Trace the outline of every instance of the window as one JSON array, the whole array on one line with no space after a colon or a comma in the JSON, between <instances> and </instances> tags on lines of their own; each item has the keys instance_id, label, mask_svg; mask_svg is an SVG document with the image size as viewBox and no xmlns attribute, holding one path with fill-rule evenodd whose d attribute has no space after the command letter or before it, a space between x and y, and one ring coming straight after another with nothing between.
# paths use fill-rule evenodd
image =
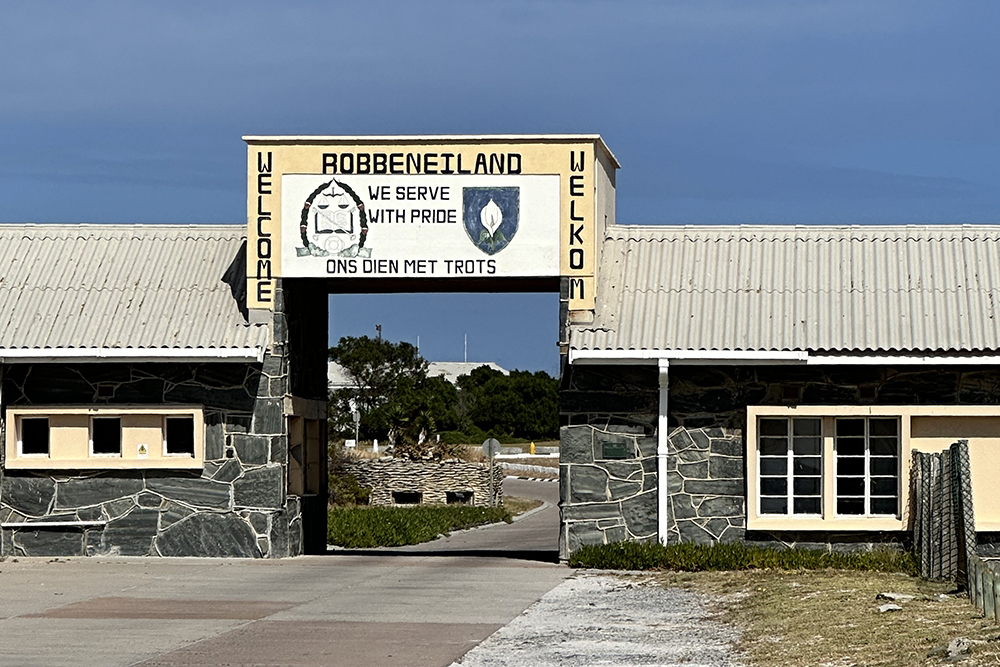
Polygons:
<instances>
[{"instance_id":1,"label":"window","mask_svg":"<svg viewBox=\"0 0 1000 667\"><path fill-rule=\"evenodd\" d=\"M400 505L413 504L420 504L422 500L422 493L417 491L392 491L391 493L394 504Z\"/></svg>"},{"instance_id":2,"label":"window","mask_svg":"<svg viewBox=\"0 0 1000 667\"><path fill-rule=\"evenodd\" d=\"M93 417L91 424L91 453L96 455L121 456L121 417Z\"/></svg>"},{"instance_id":3,"label":"window","mask_svg":"<svg viewBox=\"0 0 1000 667\"><path fill-rule=\"evenodd\" d=\"M134 468L195 469L203 467L206 435L203 407L196 405L18 405L5 407L4 416L6 425L4 448L6 469L51 470L121 469Z\"/></svg>"},{"instance_id":4,"label":"window","mask_svg":"<svg viewBox=\"0 0 1000 667\"><path fill-rule=\"evenodd\" d=\"M974 415L987 409L978 407L898 406L775 406L749 406L747 428L747 529L752 530L905 530L908 522L906 476L910 448L940 448L937 441L929 439L927 427L920 432L920 440L914 444L912 425L916 415L931 414L926 419L939 420L938 415L960 409ZM953 430L934 420L942 443L954 441Z\"/></svg>"},{"instance_id":5,"label":"window","mask_svg":"<svg viewBox=\"0 0 1000 667\"><path fill-rule=\"evenodd\" d=\"M446 504L458 504L469 505L473 504L473 491L460 491L450 492L446 492Z\"/></svg>"},{"instance_id":6,"label":"window","mask_svg":"<svg viewBox=\"0 0 1000 667\"><path fill-rule=\"evenodd\" d=\"M939 452L961 438L969 441L973 492L978 500L974 514L978 531L1000 532L1000 497L994 492L995 480L1000 473L1000 405L805 405L787 406L775 405L748 406L745 439L747 530L757 531L908 531L913 511L910 500L910 462L912 451ZM817 454L817 423L820 447ZM814 471L818 459L819 473Z\"/></svg>"},{"instance_id":7,"label":"window","mask_svg":"<svg viewBox=\"0 0 1000 667\"><path fill-rule=\"evenodd\" d=\"M841 515L896 515L899 507L899 420L895 418L836 418L836 514Z\"/></svg>"},{"instance_id":8,"label":"window","mask_svg":"<svg viewBox=\"0 0 1000 667\"><path fill-rule=\"evenodd\" d=\"M49 420L45 417L38 417L28 418L20 418L20 439L18 443L20 455L25 456L49 456Z\"/></svg>"},{"instance_id":9,"label":"window","mask_svg":"<svg viewBox=\"0 0 1000 667\"><path fill-rule=\"evenodd\" d=\"M768 417L759 418L757 430L758 514L763 515L824 515L856 517L886 516L895 517L899 510L899 477L900 431L898 417ZM824 481L833 477L833 504L824 512ZM832 457L824 457L824 435L832 436L834 448Z\"/></svg>"},{"instance_id":10,"label":"window","mask_svg":"<svg viewBox=\"0 0 1000 667\"><path fill-rule=\"evenodd\" d=\"M165 454L172 455L194 456L195 452L194 425L194 416L165 417Z\"/></svg>"},{"instance_id":11,"label":"window","mask_svg":"<svg viewBox=\"0 0 1000 667\"><path fill-rule=\"evenodd\" d=\"M822 420L818 418L761 418L759 429L759 454L760 514L774 514L819 515L822 511Z\"/></svg>"}]
</instances>

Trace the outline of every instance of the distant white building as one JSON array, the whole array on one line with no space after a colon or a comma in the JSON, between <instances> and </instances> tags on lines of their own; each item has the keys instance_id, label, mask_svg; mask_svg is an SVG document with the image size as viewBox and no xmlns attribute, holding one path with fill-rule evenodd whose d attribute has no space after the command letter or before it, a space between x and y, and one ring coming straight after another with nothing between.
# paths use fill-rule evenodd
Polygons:
<instances>
[{"instance_id":1,"label":"distant white building","mask_svg":"<svg viewBox=\"0 0 1000 667\"><path fill-rule=\"evenodd\" d=\"M486 366L505 375L509 375L509 371L492 362L429 362L427 376L432 377L441 376L453 384L457 384L457 380L460 376L469 374L475 369ZM328 365L328 386L331 391L339 389L349 388L353 386L353 382L347 370L339 364L331 361Z\"/></svg>"},{"instance_id":2,"label":"distant white building","mask_svg":"<svg viewBox=\"0 0 1000 667\"><path fill-rule=\"evenodd\" d=\"M474 370L483 366L486 366L505 375L509 375L509 371L492 362L429 362L427 375L430 377L442 376L448 381L455 385L460 376L469 374Z\"/></svg>"}]
</instances>

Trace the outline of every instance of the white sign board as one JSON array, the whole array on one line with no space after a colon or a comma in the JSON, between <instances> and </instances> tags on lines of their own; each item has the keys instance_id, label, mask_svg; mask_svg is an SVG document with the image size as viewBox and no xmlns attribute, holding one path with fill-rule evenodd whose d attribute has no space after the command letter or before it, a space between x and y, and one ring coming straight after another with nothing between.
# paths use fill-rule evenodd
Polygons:
<instances>
[{"instance_id":1,"label":"white sign board","mask_svg":"<svg viewBox=\"0 0 1000 667\"><path fill-rule=\"evenodd\" d=\"M284 174L281 187L283 276L292 277L365 278L421 277L442 278L559 276L560 199L558 175L453 175L381 176Z\"/></svg>"}]
</instances>

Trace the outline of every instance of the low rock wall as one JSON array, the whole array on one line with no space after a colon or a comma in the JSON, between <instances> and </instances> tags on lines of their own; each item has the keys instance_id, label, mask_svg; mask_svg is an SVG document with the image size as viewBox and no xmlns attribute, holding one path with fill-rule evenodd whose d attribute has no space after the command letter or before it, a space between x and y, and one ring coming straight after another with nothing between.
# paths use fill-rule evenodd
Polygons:
<instances>
[{"instance_id":1,"label":"low rock wall","mask_svg":"<svg viewBox=\"0 0 1000 667\"><path fill-rule=\"evenodd\" d=\"M369 504L385 506L394 505L393 492L421 493L421 504L446 504L448 492L472 493L472 505L487 506L499 504L502 499L503 468L498 464L493 465L493 496L491 502L489 468L487 464L459 461L426 462L392 458L347 463L340 467L343 472L354 476L361 485L372 489Z\"/></svg>"}]
</instances>

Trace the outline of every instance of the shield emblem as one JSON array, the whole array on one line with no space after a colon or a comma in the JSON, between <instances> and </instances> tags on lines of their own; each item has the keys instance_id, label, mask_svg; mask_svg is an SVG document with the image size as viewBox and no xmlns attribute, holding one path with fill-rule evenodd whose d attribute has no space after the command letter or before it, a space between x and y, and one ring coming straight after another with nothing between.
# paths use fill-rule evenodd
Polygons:
<instances>
[{"instance_id":1,"label":"shield emblem","mask_svg":"<svg viewBox=\"0 0 1000 667\"><path fill-rule=\"evenodd\" d=\"M488 255L496 255L510 243L517 231L519 218L519 187L464 187L463 192L463 219L466 231L474 245Z\"/></svg>"}]
</instances>

